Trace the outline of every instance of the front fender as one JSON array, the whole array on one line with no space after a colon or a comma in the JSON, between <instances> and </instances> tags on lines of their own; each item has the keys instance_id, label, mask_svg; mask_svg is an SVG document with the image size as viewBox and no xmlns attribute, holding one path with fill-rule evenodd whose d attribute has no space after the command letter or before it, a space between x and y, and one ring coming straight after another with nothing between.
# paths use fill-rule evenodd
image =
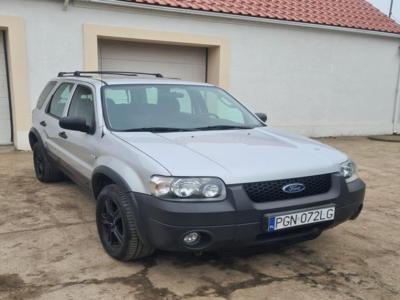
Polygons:
<instances>
[{"instance_id":1,"label":"front fender","mask_svg":"<svg viewBox=\"0 0 400 300\"><path fill-rule=\"evenodd\" d=\"M124 162L116 158L111 156L101 157L97 159L95 168L94 168L92 176L92 185L94 181L95 177L101 174L105 175L111 179L122 188L124 192L131 192L148 193L148 188L147 183L144 183L142 179L137 172Z\"/></svg>"}]
</instances>

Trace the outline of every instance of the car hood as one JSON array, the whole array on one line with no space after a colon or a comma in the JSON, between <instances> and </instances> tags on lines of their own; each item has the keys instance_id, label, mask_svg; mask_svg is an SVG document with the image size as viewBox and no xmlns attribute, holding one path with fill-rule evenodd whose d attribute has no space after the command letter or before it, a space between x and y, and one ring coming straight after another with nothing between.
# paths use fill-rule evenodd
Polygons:
<instances>
[{"instance_id":1,"label":"car hood","mask_svg":"<svg viewBox=\"0 0 400 300\"><path fill-rule=\"evenodd\" d=\"M292 178L338 172L340 164L348 159L346 155L328 146L310 139L267 127L246 130L228 130L162 133L139 132L118 132L114 134L158 162L174 176L208 176L219 177L227 184L231 184Z\"/></svg>"}]
</instances>

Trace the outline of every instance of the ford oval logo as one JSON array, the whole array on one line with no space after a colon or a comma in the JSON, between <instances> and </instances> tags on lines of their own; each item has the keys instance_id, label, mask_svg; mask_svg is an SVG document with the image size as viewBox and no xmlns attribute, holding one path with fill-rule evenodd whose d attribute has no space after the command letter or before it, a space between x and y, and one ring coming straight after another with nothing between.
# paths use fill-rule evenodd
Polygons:
<instances>
[{"instance_id":1,"label":"ford oval logo","mask_svg":"<svg viewBox=\"0 0 400 300\"><path fill-rule=\"evenodd\" d=\"M282 190L286 193L298 193L304 191L306 188L304 184L300 183L291 183L293 184L288 184L282 187Z\"/></svg>"}]
</instances>

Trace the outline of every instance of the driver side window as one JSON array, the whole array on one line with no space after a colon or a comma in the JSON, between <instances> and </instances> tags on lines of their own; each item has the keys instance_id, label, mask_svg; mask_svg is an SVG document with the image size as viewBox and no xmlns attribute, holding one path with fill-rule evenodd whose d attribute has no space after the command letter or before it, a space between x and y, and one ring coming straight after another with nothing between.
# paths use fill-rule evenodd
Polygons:
<instances>
[{"instance_id":1,"label":"driver side window","mask_svg":"<svg viewBox=\"0 0 400 300\"><path fill-rule=\"evenodd\" d=\"M67 116L70 117L80 118L85 120L87 125L94 129L95 122L94 101L93 93L91 88L82 85L78 85L72 97Z\"/></svg>"}]
</instances>

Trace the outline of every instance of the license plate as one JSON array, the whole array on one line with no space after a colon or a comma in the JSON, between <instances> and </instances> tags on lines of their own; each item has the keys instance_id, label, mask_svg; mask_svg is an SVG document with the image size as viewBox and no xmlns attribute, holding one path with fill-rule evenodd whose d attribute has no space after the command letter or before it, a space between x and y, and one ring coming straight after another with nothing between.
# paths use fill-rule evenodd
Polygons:
<instances>
[{"instance_id":1,"label":"license plate","mask_svg":"<svg viewBox=\"0 0 400 300\"><path fill-rule=\"evenodd\" d=\"M335 209L334 205L329 207L308 209L300 211L296 211L289 213L279 213L275 215L267 215L267 226L268 232L271 232L289 228L294 227L315 223L324 222L334 220L335 213Z\"/></svg>"}]
</instances>

